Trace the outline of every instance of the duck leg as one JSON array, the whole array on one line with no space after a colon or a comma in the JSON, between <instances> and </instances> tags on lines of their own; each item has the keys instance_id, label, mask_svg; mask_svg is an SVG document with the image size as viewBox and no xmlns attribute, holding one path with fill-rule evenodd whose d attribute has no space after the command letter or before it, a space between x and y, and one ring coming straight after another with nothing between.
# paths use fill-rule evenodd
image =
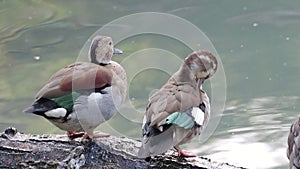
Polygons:
<instances>
[{"instance_id":1,"label":"duck leg","mask_svg":"<svg viewBox=\"0 0 300 169\"><path fill-rule=\"evenodd\" d=\"M185 157L186 158L195 157L198 156L194 153L185 151L180 148L178 147L180 146L175 146L173 147L177 150L179 158L180 157Z\"/></svg>"},{"instance_id":2,"label":"duck leg","mask_svg":"<svg viewBox=\"0 0 300 169\"><path fill-rule=\"evenodd\" d=\"M109 137L110 135L110 134L102 132L98 132L100 131L96 132L95 132L91 135L87 133L85 133L83 137L86 138L96 138Z\"/></svg>"},{"instance_id":3,"label":"duck leg","mask_svg":"<svg viewBox=\"0 0 300 169\"><path fill-rule=\"evenodd\" d=\"M67 136L72 140L83 136L87 133L83 132L75 132L67 131Z\"/></svg>"},{"instance_id":4,"label":"duck leg","mask_svg":"<svg viewBox=\"0 0 300 169\"><path fill-rule=\"evenodd\" d=\"M68 131L67 134L67 135L71 140L81 137L86 138L84 139L94 138L109 137L110 135L111 134L100 132L95 132L91 135L90 135L85 132L72 132Z\"/></svg>"}]
</instances>

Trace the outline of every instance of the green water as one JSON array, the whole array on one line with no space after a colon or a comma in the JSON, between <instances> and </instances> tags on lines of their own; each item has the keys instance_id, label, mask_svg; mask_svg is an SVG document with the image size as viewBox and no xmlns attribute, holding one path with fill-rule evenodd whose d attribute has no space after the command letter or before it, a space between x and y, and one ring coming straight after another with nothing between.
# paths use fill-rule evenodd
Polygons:
<instances>
[{"instance_id":1,"label":"green water","mask_svg":"<svg viewBox=\"0 0 300 169\"><path fill-rule=\"evenodd\" d=\"M160 12L175 15L187 20L203 31L211 41L218 53L222 61L226 78L226 97L225 110L216 130L204 143L196 139L185 147L198 153L216 160L224 161L241 166L252 168L287 168L288 164L285 152L288 132L292 121L299 115L300 106L300 65L300 9L300 1L258 0L247 1L243 0L229 0L225 1L209 0L197 0L181 1L177 0L157 1L87 1L10 1L0 0L0 132L9 126L13 126L26 133L63 133L41 117L21 113L21 110L31 103L35 94L47 81L52 74L64 66L76 61L81 48L92 34L104 25L116 19L131 14L145 12ZM118 135L124 135L135 138L140 137L140 120L149 94L162 86L169 76L165 71L151 70L139 72L129 84L129 93L130 103L136 108L136 112L131 112L129 102L123 105L122 112L107 124L102 125L99 129ZM115 45L124 51L123 55L113 57L117 62L125 61L126 57L139 50L150 48L158 48L170 51L181 58L185 57L191 50L175 39L153 34L146 34L127 38ZM135 66L140 64L141 60L137 59L125 70L132 74ZM204 88L210 93L209 81ZM157 62L163 66L168 66L172 62L165 64ZM147 60L143 62L151 62L151 55Z\"/></svg>"}]
</instances>

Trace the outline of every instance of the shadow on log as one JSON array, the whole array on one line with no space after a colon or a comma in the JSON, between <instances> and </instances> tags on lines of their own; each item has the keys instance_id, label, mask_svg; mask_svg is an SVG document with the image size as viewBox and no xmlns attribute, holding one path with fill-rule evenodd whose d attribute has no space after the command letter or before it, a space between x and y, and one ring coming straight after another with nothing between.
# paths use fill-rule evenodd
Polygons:
<instances>
[{"instance_id":1,"label":"shadow on log","mask_svg":"<svg viewBox=\"0 0 300 169\"><path fill-rule=\"evenodd\" d=\"M81 142L80 139L70 141L66 135L36 135L22 134L18 132L13 128L9 128L3 133L1 133L0 142L0 168L81 168L110 168L115 169L120 168L128 169L139 168L143 169L150 168L178 168L217 169L242 169L242 167L238 167L225 163L219 163L203 157L199 157L186 159L180 159L177 157L175 152L169 151L163 156L158 156L154 157L148 162L135 156L141 143L137 141L122 137L118 137L112 136L104 138L98 138L92 141Z\"/></svg>"}]
</instances>

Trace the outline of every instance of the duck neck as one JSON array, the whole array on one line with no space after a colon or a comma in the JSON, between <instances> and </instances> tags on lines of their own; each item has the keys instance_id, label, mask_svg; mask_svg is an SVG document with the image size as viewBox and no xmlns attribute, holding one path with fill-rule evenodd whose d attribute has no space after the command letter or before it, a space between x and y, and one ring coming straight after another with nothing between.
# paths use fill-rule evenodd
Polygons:
<instances>
[{"instance_id":1,"label":"duck neck","mask_svg":"<svg viewBox=\"0 0 300 169\"><path fill-rule=\"evenodd\" d=\"M194 74L193 73L189 67L185 64L183 64L180 68L173 76L174 80L176 80L178 82L195 82Z\"/></svg>"},{"instance_id":2,"label":"duck neck","mask_svg":"<svg viewBox=\"0 0 300 169\"><path fill-rule=\"evenodd\" d=\"M91 62L92 63L102 66L105 66L110 64L110 62L102 62L104 61L99 62L98 60L94 59L92 59Z\"/></svg>"}]
</instances>

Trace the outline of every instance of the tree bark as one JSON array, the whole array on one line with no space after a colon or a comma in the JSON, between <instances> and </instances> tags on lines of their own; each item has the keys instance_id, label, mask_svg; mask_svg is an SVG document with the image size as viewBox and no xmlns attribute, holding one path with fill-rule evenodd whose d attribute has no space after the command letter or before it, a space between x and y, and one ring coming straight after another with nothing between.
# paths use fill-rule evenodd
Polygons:
<instances>
[{"instance_id":1,"label":"tree bark","mask_svg":"<svg viewBox=\"0 0 300 169\"><path fill-rule=\"evenodd\" d=\"M5 130L5 132L0 134L0 168L81 168L85 168L126 169L131 169L136 168L140 169L153 168L177 168L218 169L241 169L244 167L238 167L225 163L219 163L203 157L199 157L186 159L181 159L177 157L175 152L169 151L163 155L152 157L150 161L138 158L135 156L141 143L140 141L132 140L127 138L111 136L104 138L98 138L91 141L81 141L81 139L70 140L66 135L37 135L23 134L18 132L13 128L9 128Z\"/></svg>"}]
</instances>

